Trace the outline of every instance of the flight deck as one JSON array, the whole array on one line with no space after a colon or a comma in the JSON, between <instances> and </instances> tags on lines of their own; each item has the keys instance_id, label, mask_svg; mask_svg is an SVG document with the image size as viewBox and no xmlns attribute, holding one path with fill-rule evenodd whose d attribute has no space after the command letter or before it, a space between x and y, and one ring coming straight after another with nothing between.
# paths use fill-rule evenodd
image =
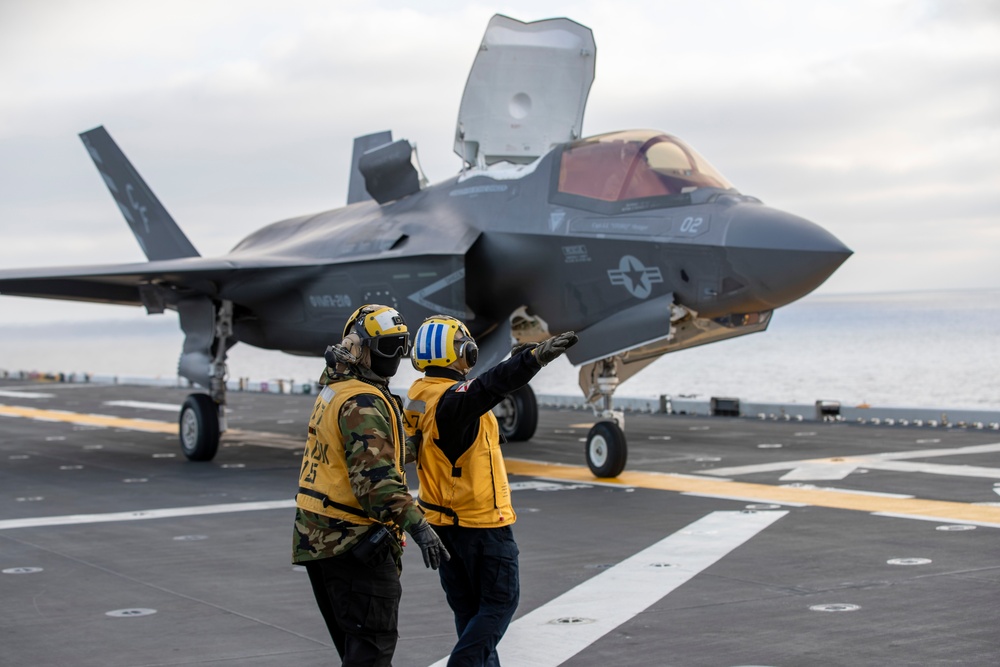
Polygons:
<instances>
[{"instance_id":1,"label":"flight deck","mask_svg":"<svg viewBox=\"0 0 1000 667\"><path fill-rule=\"evenodd\" d=\"M641 665L702 666L995 665L1000 659L1000 635L995 628L1000 598L1000 433L996 430L628 413L628 465L618 479L595 480L584 462L584 442L594 417L587 411L542 408L535 437L504 446L518 520L513 529L520 548L521 601L499 653L504 667ZM229 429L213 462L190 463L178 448L177 415L187 389L4 381L0 394L0 665L73 665L82 667L331 665L338 662L302 568L291 565L293 498L312 396L229 392ZM405 552L396 667L442 665L455 639L453 622L437 579L412 545Z\"/></svg>"}]
</instances>

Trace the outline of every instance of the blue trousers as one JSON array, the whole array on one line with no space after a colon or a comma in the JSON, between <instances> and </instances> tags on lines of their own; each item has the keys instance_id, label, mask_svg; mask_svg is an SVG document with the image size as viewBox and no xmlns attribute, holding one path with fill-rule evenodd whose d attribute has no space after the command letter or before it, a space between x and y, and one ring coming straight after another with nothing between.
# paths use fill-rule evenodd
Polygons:
<instances>
[{"instance_id":1,"label":"blue trousers","mask_svg":"<svg viewBox=\"0 0 1000 667\"><path fill-rule=\"evenodd\" d=\"M448 602L454 614L458 638L448 662L448 667L500 667L496 647L506 630L515 612L519 599L518 549L509 526L498 528L467 528L454 526L434 527L451 556L451 560L440 564L439 575Z\"/></svg>"}]
</instances>

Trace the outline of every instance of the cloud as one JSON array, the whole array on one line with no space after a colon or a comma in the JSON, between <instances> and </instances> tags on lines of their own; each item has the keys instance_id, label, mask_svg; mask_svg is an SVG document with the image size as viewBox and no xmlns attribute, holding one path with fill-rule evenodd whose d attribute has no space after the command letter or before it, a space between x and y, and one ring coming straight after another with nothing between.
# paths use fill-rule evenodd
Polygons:
<instances>
[{"instance_id":1,"label":"cloud","mask_svg":"<svg viewBox=\"0 0 1000 667\"><path fill-rule=\"evenodd\" d=\"M996 270L983 258L1000 254L997 226L1000 140L1000 12L993 2L852 1L579 2L425 3L294 0L288 3L183 0L161 5L105 0L92 2L2 3L0 9L0 235L0 267L135 261L142 256L75 134L104 123L202 253L219 255L256 228L276 220L339 206L345 201L352 137L386 128L417 143L423 167L433 181L452 176L461 166L451 147L461 93L486 22L495 11L526 20L565 15L594 28L597 72L583 127L590 134L634 127L661 128L686 140L743 191L824 225L858 251L823 290L927 289L942 284L973 287L996 284Z\"/></svg>"}]
</instances>

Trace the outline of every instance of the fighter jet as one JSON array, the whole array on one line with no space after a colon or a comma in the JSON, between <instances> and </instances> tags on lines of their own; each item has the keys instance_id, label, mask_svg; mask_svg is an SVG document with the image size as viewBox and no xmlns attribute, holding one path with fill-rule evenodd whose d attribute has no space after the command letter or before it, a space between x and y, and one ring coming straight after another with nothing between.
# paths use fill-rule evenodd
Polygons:
<instances>
[{"instance_id":1,"label":"fighter jet","mask_svg":"<svg viewBox=\"0 0 1000 667\"><path fill-rule=\"evenodd\" d=\"M628 456L623 413L612 404L616 387L666 353L765 330L775 309L808 294L827 279L852 252L822 227L743 194L682 139L658 130L629 130L584 137L583 116L595 70L596 46L590 29L565 17L525 23L497 14L489 23L470 72L459 111L454 147L462 162L458 175L429 186L410 143L383 131L356 138L347 207L277 222L250 234L223 257L202 257L102 126L83 133L82 140L149 262L0 271L0 294L144 306L149 314L176 310L185 338L177 372L208 391L189 395L179 415L181 448L189 460L204 461L214 458L225 423L227 352L236 342L320 358L354 308L372 302L392 305L412 324L438 313L464 319L480 345L480 370L509 355L513 343L533 342L573 329L581 341L567 355L579 371L579 384L598 420L586 438L585 459L596 477L612 477L622 472ZM509 396L496 410L504 435L511 440L530 439L537 424L537 402L529 387Z\"/></svg>"}]
</instances>

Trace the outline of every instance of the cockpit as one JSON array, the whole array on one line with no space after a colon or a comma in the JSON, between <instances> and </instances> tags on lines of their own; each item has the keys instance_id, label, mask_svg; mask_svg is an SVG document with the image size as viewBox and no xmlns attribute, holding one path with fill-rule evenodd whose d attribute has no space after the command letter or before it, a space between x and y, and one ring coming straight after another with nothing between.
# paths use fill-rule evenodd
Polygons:
<instances>
[{"instance_id":1,"label":"cockpit","mask_svg":"<svg viewBox=\"0 0 1000 667\"><path fill-rule=\"evenodd\" d=\"M600 135L567 144L556 157L554 168L558 168L558 178L554 179L553 203L609 214L690 204L701 197L691 195L707 189L704 195L732 190L731 184L703 158L676 137L650 130L633 130Z\"/></svg>"}]
</instances>

